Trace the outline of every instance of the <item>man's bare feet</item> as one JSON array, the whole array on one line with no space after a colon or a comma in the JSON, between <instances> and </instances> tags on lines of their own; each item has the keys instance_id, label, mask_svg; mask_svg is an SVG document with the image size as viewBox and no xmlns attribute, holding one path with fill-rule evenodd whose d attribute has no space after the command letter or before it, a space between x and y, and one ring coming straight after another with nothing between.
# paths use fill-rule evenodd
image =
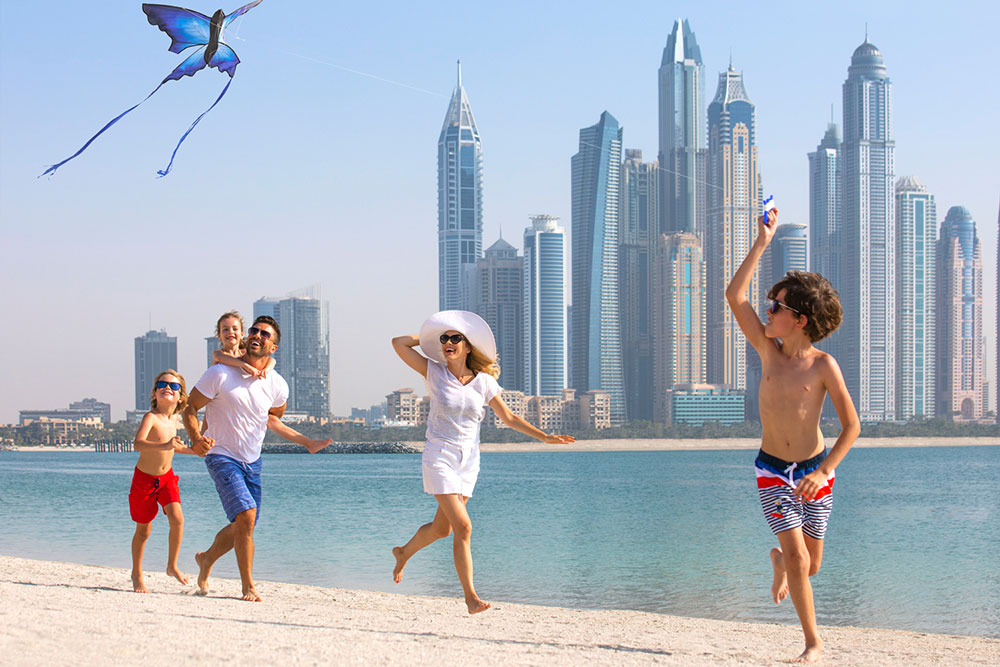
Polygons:
<instances>
[{"instance_id":1,"label":"man's bare feet","mask_svg":"<svg viewBox=\"0 0 1000 667\"><path fill-rule=\"evenodd\" d=\"M332 438L324 440L310 440L306 447L310 454L314 454L320 451L332 443Z\"/></svg>"},{"instance_id":2,"label":"man's bare feet","mask_svg":"<svg viewBox=\"0 0 1000 667\"><path fill-rule=\"evenodd\" d=\"M474 614L482 612L491 608L490 604L479 599L478 596L473 595L472 597L467 597L466 601L469 613Z\"/></svg>"},{"instance_id":3,"label":"man's bare feet","mask_svg":"<svg viewBox=\"0 0 1000 667\"><path fill-rule=\"evenodd\" d=\"M195 554L196 563L199 565L199 574L197 580L200 595L207 595L209 591L208 580L212 567L213 563L208 563L205 552L199 552Z\"/></svg>"},{"instance_id":4,"label":"man's bare feet","mask_svg":"<svg viewBox=\"0 0 1000 667\"><path fill-rule=\"evenodd\" d=\"M393 570L393 579L395 583L399 583L402 579L404 568L408 559L404 557L404 551L403 547L397 546L392 549L392 553L396 561L396 564Z\"/></svg>"},{"instance_id":5,"label":"man's bare feet","mask_svg":"<svg viewBox=\"0 0 1000 667\"><path fill-rule=\"evenodd\" d=\"M260 602L261 600L260 596L257 593L253 585L248 588L244 588L242 595L242 600L247 601Z\"/></svg>"},{"instance_id":6,"label":"man's bare feet","mask_svg":"<svg viewBox=\"0 0 1000 667\"><path fill-rule=\"evenodd\" d=\"M142 574L133 572L132 575L133 590L137 593L149 593L144 581Z\"/></svg>"},{"instance_id":7,"label":"man's bare feet","mask_svg":"<svg viewBox=\"0 0 1000 667\"><path fill-rule=\"evenodd\" d=\"M166 568L166 573L171 576L178 580L181 584L186 585L189 583L189 578L175 566L171 566Z\"/></svg>"},{"instance_id":8,"label":"man's bare feet","mask_svg":"<svg viewBox=\"0 0 1000 667\"><path fill-rule=\"evenodd\" d=\"M817 644L812 646L807 646L803 653L792 662L801 663L812 663L816 662L820 659L822 652L822 641Z\"/></svg>"},{"instance_id":9,"label":"man's bare feet","mask_svg":"<svg viewBox=\"0 0 1000 667\"><path fill-rule=\"evenodd\" d=\"M772 597L775 603L777 604L784 600L788 595L789 591L786 573L783 562L783 554L779 548L773 548L770 553L770 558L773 570Z\"/></svg>"}]
</instances>

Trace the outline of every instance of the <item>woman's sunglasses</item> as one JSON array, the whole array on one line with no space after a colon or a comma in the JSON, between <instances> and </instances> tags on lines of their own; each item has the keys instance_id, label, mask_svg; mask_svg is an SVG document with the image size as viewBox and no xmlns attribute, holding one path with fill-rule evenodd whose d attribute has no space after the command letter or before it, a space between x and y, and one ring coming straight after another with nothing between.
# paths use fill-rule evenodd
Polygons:
<instances>
[{"instance_id":1,"label":"woman's sunglasses","mask_svg":"<svg viewBox=\"0 0 1000 667\"><path fill-rule=\"evenodd\" d=\"M453 344L457 344L465 340L466 340L463 334L455 334L451 335L445 334L441 334L439 339L441 344L451 343Z\"/></svg>"},{"instance_id":2,"label":"woman's sunglasses","mask_svg":"<svg viewBox=\"0 0 1000 667\"><path fill-rule=\"evenodd\" d=\"M181 384L177 382L170 382L161 380L155 381L155 388L159 390L169 387L173 391L177 392L181 390Z\"/></svg>"}]
</instances>

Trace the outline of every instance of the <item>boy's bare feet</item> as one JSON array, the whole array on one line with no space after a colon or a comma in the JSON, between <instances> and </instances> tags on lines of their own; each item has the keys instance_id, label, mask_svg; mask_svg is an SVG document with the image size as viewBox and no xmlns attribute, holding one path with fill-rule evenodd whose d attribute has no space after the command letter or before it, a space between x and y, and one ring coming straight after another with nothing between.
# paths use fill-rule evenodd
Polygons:
<instances>
[{"instance_id":1,"label":"boy's bare feet","mask_svg":"<svg viewBox=\"0 0 1000 667\"><path fill-rule=\"evenodd\" d=\"M203 595L207 595L209 591L208 580L210 572L211 572L212 564L207 562L205 552L199 552L195 554L196 563L199 565L199 574L197 580L197 584L199 588L198 594Z\"/></svg>"},{"instance_id":2,"label":"boy's bare feet","mask_svg":"<svg viewBox=\"0 0 1000 667\"><path fill-rule=\"evenodd\" d=\"M773 548L770 552L770 558L774 574L771 592L773 600L777 604L784 600L788 595L789 591L786 573L783 563L783 556L782 551L778 548Z\"/></svg>"},{"instance_id":3,"label":"boy's bare feet","mask_svg":"<svg viewBox=\"0 0 1000 667\"><path fill-rule=\"evenodd\" d=\"M187 585L189 582L189 578L175 566L171 566L166 568L166 573L170 576L175 578L182 584Z\"/></svg>"},{"instance_id":4,"label":"boy's bare feet","mask_svg":"<svg viewBox=\"0 0 1000 667\"><path fill-rule=\"evenodd\" d=\"M324 440L310 440L306 446L306 447L310 454L314 454L318 452L328 446L332 443L332 438Z\"/></svg>"},{"instance_id":5,"label":"boy's bare feet","mask_svg":"<svg viewBox=\"0 0 1000 667\"><path fill-rule=\"evenodd\" d=\"M473 595L472 597L467 597L466 601L469 613L474 614L488 610L492 606L488 603L483 601L477 596Z\"/></svg>"},{"instance_id":6,"label":"boy's bare feet","mask_svg":"<svg viewBox=\"0 0 1000 667\"><path fill-rule=\"evenodd\" d=\"M807 646L803 653L792 662L801 663L812 663L816 662L820 659L822 652L822 642L820 642L812 646Z\"/></svg>"},{"instance_id":7,"label":"boy's bare feet","mask_svg":"<svg viewBox=\"0 0 1000 667\"><path fill-rule=\"evenodd\" d=\"M142 574L133 572L132 577L133 588L134 592L139 593L149 593L144 581Z\"/></svg>"},{"instance_id":8,"label":"boy's bare feet","mask_svg":"<svg viewBox=\"0 0 1000 667\"><path fill-rule=\"evenodd\" d=\"M257 593L253 585L248 588L243 588L242 600L249 601L260 602L261 600L260 596Z\"/></svg>"},{"instance_id":9,"label":"boy's bare feet","mask_svg":"<svg viewBox=\"0 0 1000 667\"><path fill-rule=\"evenodd\" d=\"M403 570L406 564L407 560L404 556L404 552L403 547L397 546L392 549L392 553L396 561L396 564L393 570L393 579L395 583L399 583L402 579L403 574Z\"/></svg>"}]
</instances>

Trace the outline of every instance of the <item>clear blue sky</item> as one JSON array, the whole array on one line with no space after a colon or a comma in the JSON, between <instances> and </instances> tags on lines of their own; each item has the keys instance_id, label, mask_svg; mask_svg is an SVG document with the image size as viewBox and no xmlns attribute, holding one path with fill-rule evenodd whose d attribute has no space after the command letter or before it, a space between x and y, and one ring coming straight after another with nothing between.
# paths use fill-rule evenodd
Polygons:
<instances>
[{"instance_id":1,"label":"clear blue sky","mask_svg":"<svg viewBox=\"0 0 1000 667\"><path fill-rule=\"evenodd\" d=\"M986 333L993 342L999 137L995 129L1000 97L994 78L1000 12L993 3L851 2L832 4L703 2L683 14L680 4L639 1L617 8L607 3L364 3L264 0L226 35L242 61L228 95L184 143L168 178L156 179L181 133L219 94L227 77L212 69L166 86L50 179L36 179L46 166L67 157L112 117L143 98L182 58L168 52L169 38L147 23L138 3L4 0L0 4L0 269L6 323L0 359L0 424L16 421L18 409L60 407L89 395L111 403L115 419L133 405L133 338L152 327L179 337L179 369L192 384L204 369L204 341L220 312L235 307L249 314L253 300L319 282L331 304L332 409L339 414L375 403L396 387L420 385L419 378L397 360L389 345L390 336L413 331L437 307L436 144L461 58L464 82L484 142L485 245L503 236L518 248L530 214L551 213L570 223L570 158L577 149L578 131L608 109L624 126L624 144L655 160L657 143L657 67L675 17L689 17L705 60L709 102L731 54L756 105L764 191L775 194L785 222L807 222L807 157L820 140L831 114L841 123L841 90L852 52L864 39L865 23L893 79L897 175L915 174L936 196L940 219L951 205L964 204L975 216L985 255ZM191 0L186 6L210 15L218 6Z\"/></svg>"}]
</instances>

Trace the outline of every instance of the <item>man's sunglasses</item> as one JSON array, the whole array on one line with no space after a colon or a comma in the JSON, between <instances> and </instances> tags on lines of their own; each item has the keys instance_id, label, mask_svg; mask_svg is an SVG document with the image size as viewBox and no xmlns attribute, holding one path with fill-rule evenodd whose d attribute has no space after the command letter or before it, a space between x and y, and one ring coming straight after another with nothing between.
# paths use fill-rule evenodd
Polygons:
<instances>
[{"instance_id":1,"label":"man's sunglasses","mask_svg":"<svg viewBox=\"0 0 1000 667\"><path fill-rule=\"evenodd\" d=\"M173 391L177 392L181 390L181 384L177 382L170 382L162 380L155 381L155 387L157 390L162 389L169 387Z\"/></svg>"},{"instance_id":2,"label":"man's sunglasses","mask_svg":"<svg viewBox=\"0 0 1000 667\"><path fill-rule=\"evenodd\" d=\"M269 331L258 328L253 326L249 328L248 333L249 336L260 336L264 340L270 340L273 334Z\"/></svg>"},{"instance_id":3,"label":"man's sunglasses","mask_svg":"<svg viewBox=\"0 0 1000 667\"><path fill-rule=\"evenodd\" d=\"M453 344L457 344L465 340L466 340L463 334L455 334L451 335L445 334L441 334L439 339L441 344L445 344L449 342Z\"/></svg>"},{"instance_id":4,"label":"man's sunglasses","mask_svg":"<svg viewBox=\"0 0 1000 667\"><path fill-rule=\"evenodd\" d=\"M772 303L767 312L773 315L778 313L779 308L784 308L795 313L796 314L801 316L802 314L800 311L787 305L776 299L772 299Z\"/></svg>"}]
</instances>

